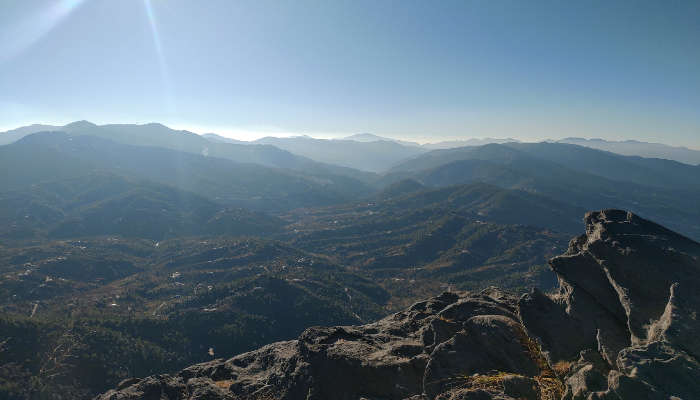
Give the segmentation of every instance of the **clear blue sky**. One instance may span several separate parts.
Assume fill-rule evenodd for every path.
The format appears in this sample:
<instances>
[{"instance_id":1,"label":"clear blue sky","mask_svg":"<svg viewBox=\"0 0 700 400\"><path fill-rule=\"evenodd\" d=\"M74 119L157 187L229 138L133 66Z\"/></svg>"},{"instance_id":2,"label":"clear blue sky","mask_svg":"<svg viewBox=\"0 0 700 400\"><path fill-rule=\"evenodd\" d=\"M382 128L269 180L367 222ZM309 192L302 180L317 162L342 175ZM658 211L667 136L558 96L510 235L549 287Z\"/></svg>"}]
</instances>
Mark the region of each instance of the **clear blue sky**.
<instances>
[{"instance_id":1,"label":"clear blue sky","mask_svg":"<svg viewBox=\"0 0 700 400\"><path fill-rule=\"evenodd\" d=\"M291 133L330 136L365 132L424 141L463 137L510 136L528 140L572 136L651 140L700 148L700 1L624 1L373 1L91 0L0 0L0 130L32 123L64 123L84 118L97 123L155 121L200 132L211 131L247 138L270 133Z\"/></svg>"}]
</instances>

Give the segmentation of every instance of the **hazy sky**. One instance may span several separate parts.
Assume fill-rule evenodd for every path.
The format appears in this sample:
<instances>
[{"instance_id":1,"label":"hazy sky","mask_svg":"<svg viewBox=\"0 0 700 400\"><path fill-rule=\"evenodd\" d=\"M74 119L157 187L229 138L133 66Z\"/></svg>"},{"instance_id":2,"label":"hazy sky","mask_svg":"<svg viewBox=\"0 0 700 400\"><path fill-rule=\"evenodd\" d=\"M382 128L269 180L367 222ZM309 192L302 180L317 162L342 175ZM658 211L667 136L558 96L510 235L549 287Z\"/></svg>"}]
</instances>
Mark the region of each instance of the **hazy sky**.
<instances>
[{"instance_id":1,"label":"hazy sky","mask_svg":"<svg viewBox=\"0 0 700 400\"><path fill-rule=\"evenodd\" d=\"M421 141L488 136L534 139L574 136L651 140L700 148L700 1L445 1L372 1L95 0L0 0L0 131L32 123L65 123L83 118L97 123L137 123L154 121L199 132L212 131L244 139L271 134L302 134L334 136L366 132Z\"/></svg>"}]
</instances>

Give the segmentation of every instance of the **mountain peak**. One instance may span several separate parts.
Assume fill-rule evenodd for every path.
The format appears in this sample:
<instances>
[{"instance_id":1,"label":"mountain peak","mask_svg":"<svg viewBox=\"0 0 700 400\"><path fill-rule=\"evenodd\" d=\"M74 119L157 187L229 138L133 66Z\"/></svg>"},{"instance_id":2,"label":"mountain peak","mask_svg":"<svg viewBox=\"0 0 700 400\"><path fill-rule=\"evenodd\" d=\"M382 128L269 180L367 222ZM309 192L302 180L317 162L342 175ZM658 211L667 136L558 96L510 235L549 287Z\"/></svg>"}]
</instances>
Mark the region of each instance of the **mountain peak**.
<instances>
[{"instance_id":1,"label":"mountain peak","mask_svg":"<svg viewBox=\"0 0 700 400\"><path fill-rule=\"evenodd\" d=\"M95 128L99 126L95 124L86 120L80 120L68 124L64 126L64 128L69 129L84 129Z\"/></svg>"},{"instance_id":2,"label":"mountain peak","mask_svg":"<svg viewBox=\"0 0 700 400\"><path fill-rule=\"evenodd\" d=\"M143 124L142 126L146 127L164 129L171 129L165 125L161 123L155 122L151 122L149 123Z\"/></svg>"},{"instance_id":3,"label":"mountain peak","mask_svg":"<svg viewBox=\"0 0 700 400\"><path fill-rule=\"evenodd\" d=\"M355 134L345 137L341 138L341 140L348 140L364 142L383 141L395 141L392 139L368 133L361 133L359 134Z\"/></svg>"}]
</instances>

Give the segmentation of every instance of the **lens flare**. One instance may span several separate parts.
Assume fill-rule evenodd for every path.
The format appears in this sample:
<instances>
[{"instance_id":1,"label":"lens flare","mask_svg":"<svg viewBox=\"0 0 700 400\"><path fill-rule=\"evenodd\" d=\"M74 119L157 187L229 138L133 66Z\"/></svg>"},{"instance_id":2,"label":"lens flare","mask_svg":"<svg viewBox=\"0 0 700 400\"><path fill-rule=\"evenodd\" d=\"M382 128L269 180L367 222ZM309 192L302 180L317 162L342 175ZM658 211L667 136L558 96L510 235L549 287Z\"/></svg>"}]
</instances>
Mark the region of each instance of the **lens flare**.
<instances>
[{"instance_id":1,"label":"lens flare","mask_svg":"<svg viewBox=\"0 0 700 400\"><path fill-rule=\"evenodd\" d=\"M84 0L59 0L49 7L43 10L38 14L25 19L13 26L10 26L5 29L0 29L0 62L4 62L18 55L31 47L43 38L80 6L86 1Z\"/></svg>"},{"instance_id":2,"label":"lens flare","mask_svg":"<svg viewBox=\"0 0 700 400\"><path fill-rule=\"evenodd\" d=\"M168 113L169 112L175 112L175 107L173 99L169 73L158 28L157 23L150 0L144 0L144 4L149 23L151 30L154 45L159 65L165 100Z\"/></svg>"}]
</instances>

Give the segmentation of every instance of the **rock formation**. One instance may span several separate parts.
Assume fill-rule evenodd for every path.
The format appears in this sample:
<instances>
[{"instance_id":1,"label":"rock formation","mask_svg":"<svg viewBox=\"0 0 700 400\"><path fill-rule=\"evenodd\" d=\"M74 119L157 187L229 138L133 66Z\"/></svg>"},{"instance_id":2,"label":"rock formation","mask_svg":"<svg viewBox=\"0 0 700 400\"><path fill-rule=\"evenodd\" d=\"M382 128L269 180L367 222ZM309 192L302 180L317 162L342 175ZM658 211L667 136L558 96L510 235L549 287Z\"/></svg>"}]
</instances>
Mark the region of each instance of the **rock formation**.
<instances>
[{"instance_id":1,"label":"rock formation","mask_svg":"<svg viewBox=\"0 0 700 400\"><path fill-rule=\"evenodd\" d=\"M550 261L561 283L557 293L545 294L536 290L519 298L491 287L479 293L447 293L415 304L406 310L367 325L307 329L298 339L269 345L235 357L191 366L175 375L162 375L124 381L116 388L96 398L100 400L151 399L251 399L305 399L376 400L383 399L438 400L525 399L700 399L700 323L696 317L700 298L700 244L625 211L608 210L586 214L586 234L572 240L566 253Z\"/></svg>"}]
</instances>

